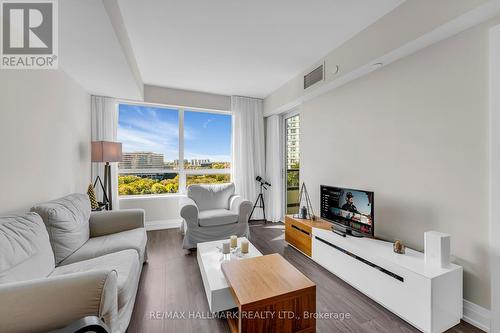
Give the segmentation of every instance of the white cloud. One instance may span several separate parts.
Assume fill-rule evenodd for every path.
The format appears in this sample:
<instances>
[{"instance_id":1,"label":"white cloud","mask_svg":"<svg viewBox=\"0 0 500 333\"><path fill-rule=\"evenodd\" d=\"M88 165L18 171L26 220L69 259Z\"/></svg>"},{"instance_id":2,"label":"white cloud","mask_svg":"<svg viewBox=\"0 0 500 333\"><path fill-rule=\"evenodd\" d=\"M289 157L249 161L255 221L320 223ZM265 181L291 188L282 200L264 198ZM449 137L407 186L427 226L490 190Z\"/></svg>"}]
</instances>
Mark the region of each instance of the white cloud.
<instances>
[{"instance_id":1,"label":"white cloud","mask_svg":"<svg viewBox=\"0 0 500 333\"><path fill-rule=\"evenodd\" d=\"M126 152L149 151L157 153L163 153L165 160L171 160L178 159L178 135L166 134L169 133L156 130L149 132L127 127L121 127L118 132L118 141L123 143L123 151Z\"/></svg>"},{"instance_id":2,"label":"white cloud","mask_svg":"<svg viewBox=\"0 0 500 333\"><path fill-rule=\"evenodd\" d=\"M204 122L202 126L203 128L207 128L209 124L214 120L212 119L208 118L210 119L208 119Z\"/></svg>"}]
</instances>

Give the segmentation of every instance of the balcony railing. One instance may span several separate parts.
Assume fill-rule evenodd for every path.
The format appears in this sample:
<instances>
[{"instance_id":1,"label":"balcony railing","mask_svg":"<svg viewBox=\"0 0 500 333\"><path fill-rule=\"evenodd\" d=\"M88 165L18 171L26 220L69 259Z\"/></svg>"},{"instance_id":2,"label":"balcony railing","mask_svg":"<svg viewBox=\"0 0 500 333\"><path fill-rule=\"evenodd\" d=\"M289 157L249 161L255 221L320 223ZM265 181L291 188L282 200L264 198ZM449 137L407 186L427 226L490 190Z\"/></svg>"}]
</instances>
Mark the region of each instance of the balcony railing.
<instances>
[{"instance_id":1,"label":"balcony railing","mask_svg":"<svg viewBox=\"0 0 500 333\"><path fill-rule=\"evenodd\" d=\"M287 178L286 179L286 194L287 214L294 214L298 213L299 208L299 204L298 199L300 186L299 179L299 169L288 169L286 173Z\"/></svg>"}]
</instances>

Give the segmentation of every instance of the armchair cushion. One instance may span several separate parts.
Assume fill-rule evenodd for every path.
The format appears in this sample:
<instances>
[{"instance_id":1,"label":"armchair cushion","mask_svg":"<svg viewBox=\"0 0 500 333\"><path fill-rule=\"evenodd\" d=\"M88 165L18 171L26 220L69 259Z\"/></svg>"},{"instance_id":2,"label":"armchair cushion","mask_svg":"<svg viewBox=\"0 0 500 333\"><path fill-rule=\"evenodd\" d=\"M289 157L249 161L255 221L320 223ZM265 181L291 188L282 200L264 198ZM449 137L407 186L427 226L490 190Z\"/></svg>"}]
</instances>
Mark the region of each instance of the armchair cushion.
<instances>
[{"instance_id":1,"label":"armchair cushion","mask_svg":"<svg viewBox=\"0 0 500 333\"><path fill-rule=\"evenodd\" d=\"M47 232L44 224L40 216L34 212L24 214L0 217L0 283L28 280L38 278L46 277L53 271L55 266L54 257Z\"/></svg>"},{"instance_id":2,"label":"armchair cushion","mask_svg":"<svg viewBox=\"0 0 500 333\"><path fill-rule=\"evenodd\" d=\"M34 206L32 210L41 216L47 229L54 254L56 265L73 253L85 243L89 238L89 219L91 211L90 200L86 194L79 194L75 193L59 199Z\"/></svg>"},{"instance_id":3,"label":"armchair cushion","mask_svg":"<svg viewBox=\"0 0 500 333\"><path fill-rule=\"evenodd\" d=\"M105 269L117 271L118 308L118 312L131 298L135 297L136 287L140 276L141 264L136 250L125 250L91 259L57 267L51 275L51 277L64 275L73 273L84 272L95 270L103 270Z\"/></svg>"},{"instance_id":4,"label":"armchair cushion","mask_svg":"<svg viewBox=\"0 0 500 333\"><path fill-rule=\"evenodd\" d=\"M206 227L222 225L230 224L238 222L238 217L239 217L238 213L230 210L224 209L213 209L209 210L204 210L199 213L199 225L202 227Z\"/></svg>"},{"instance_id":5,"label":"armchair cushion","mask_svg":"<svg viewBox=\"0 0 500 333\"><path fill-rule=\"evenodd\" d=\"M147 237L145 228L135 228L137 229L128 230L98 237L92 237L80 248L60 263L60 265L67 265L72 263L97 257L125 250L133 249L138 252L140 263L144 262L145 250L146 249Z\"/></svg>"},{"instance_id":6,"label":"armchair cushion","mask_svg":"<svg viewBox=\"0 0 500 333\"><path fill-rule=\"evenodd\" d=\"M234 194L235 188L233 183L229 183L225 184L213 184L201 185L197 184L189 186L187 192L187 196L193 200L196 204L200 212L201 211L211 209L229 209L229 201L230 197Z\"/></svg>"}]
</instances>

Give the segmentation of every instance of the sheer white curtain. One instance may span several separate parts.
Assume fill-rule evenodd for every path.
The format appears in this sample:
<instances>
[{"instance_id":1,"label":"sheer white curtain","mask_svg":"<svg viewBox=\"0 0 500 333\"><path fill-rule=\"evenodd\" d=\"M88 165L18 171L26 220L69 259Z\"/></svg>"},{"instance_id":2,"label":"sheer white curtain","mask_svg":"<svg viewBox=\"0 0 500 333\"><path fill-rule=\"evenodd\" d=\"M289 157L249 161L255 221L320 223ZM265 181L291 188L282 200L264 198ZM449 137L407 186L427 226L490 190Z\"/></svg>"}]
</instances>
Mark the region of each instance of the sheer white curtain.
<instances>
[{"instance_id":1,"label":"sheer white curtain","mask_svg":"<svg viewBox=\"0 0 500 333\"><path fill-rule=\"evenodd\" d=\"M91 96L91 141L111 141L116 142L117 138L118 116L117 102L113 98L98 96ZM119 210L118 191L118 163L111 163L111 172L112 202L113 210ZM92 177L93 183L98 175L102 180L104 180L104 163L97 163L93 162L91 171ZM101 201L102 199L102 191L100 186L96 186L96 194Z\"/></svg>"},{"instance_id":2,"label":"sheer white curtain","mask_svg":"<svg viewBox=\"0 0 500 333\"><path fill-rule=\"evenodd\" d=\"M265 166L264 162L265 158L264 129L263 106L263 101L260 99L236 96L232 96L231 101L233 116L233 149L232 178L238 194L251 201L255 201L258 194L258 182L254 179L258 176L265 177ZM251 219L258 219L262 218L262 210L258 208Z\"/></svg>"},{"instance_id":3,"label":"sheer white curtain","mask_svg":"<svg viewBox=\"0 0 500 333\"><path fill-rule=\"evenodd\" d=\"M266 179L273 185L269 188L266 199L266 216L269 221L278 222L282 220L283 216L283 142L283 136L281 116L275 115L266 118Z\"/></svg>"}]
</instances>

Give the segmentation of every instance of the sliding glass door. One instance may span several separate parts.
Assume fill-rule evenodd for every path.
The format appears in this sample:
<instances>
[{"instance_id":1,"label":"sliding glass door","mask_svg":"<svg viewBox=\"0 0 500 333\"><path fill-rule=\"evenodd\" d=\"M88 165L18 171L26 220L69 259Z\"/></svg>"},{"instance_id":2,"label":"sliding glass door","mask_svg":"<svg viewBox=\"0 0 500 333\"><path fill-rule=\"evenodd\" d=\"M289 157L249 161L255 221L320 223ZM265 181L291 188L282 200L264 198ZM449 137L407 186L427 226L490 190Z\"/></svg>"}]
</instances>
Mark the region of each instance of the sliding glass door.
<instances>
[{"instance_id":1,"label":"sliding glass door","mask_svg":"<svg viewBox=\"0 0 500 333\"><path fill-rule=\"evenodd\" d=\"M298 197L299 193L300 165L300 115L295 112L284 116L284 124L285 128L284 132L285 138L284 142L285 146L284 148L285 158L285 204L286 205L285 210L286 214L294 214L298 213L299 207Z\"/></svg>"}]
</instances>

